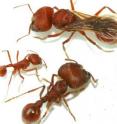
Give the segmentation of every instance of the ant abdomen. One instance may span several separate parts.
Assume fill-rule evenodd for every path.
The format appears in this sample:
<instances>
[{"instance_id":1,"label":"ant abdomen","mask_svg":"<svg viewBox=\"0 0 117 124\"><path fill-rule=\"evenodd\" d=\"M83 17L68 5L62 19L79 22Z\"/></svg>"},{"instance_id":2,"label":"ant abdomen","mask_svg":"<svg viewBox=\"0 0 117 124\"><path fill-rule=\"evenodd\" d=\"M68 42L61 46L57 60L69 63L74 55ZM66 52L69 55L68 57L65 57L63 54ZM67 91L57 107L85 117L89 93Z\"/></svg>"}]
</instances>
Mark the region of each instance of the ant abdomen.
<instances>
[{"instance_id":1,"label":"ant abdomen","mask_svg":"<svg viewBox=\"0 0 117 124\"><path fill-rule=\"evenodd\" d=\"M0 69L0 77L2 77L6 75L7 71L6 67L5 66L1 66Z\"/></svg>"},{"instance_id":2,"label":"ant abdomen","mask_svg":"<svg viewBox=\"0 0 117 124\"><path fill-rule=\"evenodd\" d=\"M23 109L22 113L22 117L23 121L27 124L28 123L33 123L39 121L41 112L40 113L40 109L34 104L36 103L30 103L26 105Z\"/></svg>"},{"instance_id":3,"label":"ant abdomen","mask_svg":"<svg viewBox=\"0 0 117 124\"><path fill-rule=\"evenodd\" d=\"M46 7L43 7L39 9L38 9L36 13L35 12L32 19L31 28L34 32L35 31L39 32L39 31L43 32L44 31L48 31L52 26L52 17L54 13L53 8L45 6Z\"/></svg>"},{"instance_id":4,"label":"ant abdomen","mask_svg":"<svg viewBox=\"0 0 117 124\"><path fill-rule=\"evenodd\" d=\"M90 76L87 71L86 71L82 68L81 67L79 64L75 63L67 63L63 65L62 65L58 71L58 74L62 79L66 81L69 87L75 89L80 88L78 87L85 85L83 84L87 83L90 78Z\"/></svg>"},{"instance_id":5,"label":"ant abdomen","mask_svg":"<svg viewBox=\"0 0 117 124\"><path fill-rule=\"evenodd\" d=\"M53 16L53 24L55 27L60 29L69 24L70 24L76 20L76 16L70 11L65 9L61 9L57 11Z\"/></svg>"}]
</instances>

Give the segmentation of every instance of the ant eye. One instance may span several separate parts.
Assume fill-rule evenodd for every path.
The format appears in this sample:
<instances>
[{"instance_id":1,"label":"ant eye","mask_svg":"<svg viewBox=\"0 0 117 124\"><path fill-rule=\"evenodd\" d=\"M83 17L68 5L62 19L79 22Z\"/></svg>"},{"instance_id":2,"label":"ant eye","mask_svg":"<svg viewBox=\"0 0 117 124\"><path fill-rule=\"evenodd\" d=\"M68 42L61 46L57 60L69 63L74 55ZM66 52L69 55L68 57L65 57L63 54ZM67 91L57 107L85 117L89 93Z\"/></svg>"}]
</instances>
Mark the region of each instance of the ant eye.
<instances>
[{"instance_id":1,"label":"ant eye","mask_svg":"<svg viewBox=\"0 0 117 124\"><path fill-rule=\"evenodd\" d=\"M39 109L34 105L36 104L31 103L29 104L27 104L24 108L22 112L22 117L24 122L28 123L29 122L37 122L38 121L40 117L40 113Z\"/></svg>"}]
</instances>

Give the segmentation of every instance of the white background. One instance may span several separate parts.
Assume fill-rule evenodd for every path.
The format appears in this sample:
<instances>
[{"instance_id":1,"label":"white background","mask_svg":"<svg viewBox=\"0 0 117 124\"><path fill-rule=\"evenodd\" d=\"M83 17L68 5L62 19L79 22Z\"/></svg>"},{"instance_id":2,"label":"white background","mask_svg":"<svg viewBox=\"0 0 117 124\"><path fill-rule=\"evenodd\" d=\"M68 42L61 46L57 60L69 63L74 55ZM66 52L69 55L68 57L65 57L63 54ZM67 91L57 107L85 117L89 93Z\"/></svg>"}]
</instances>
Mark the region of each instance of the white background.
<instances>
[{"instance_id":1,"label":"white background","mask_svg":"<svg viewBox=\"0 0 117 124\"><path fill-rule=\"evenodd\" d=\"M117 122L117 70L117 49L113 52L109 53L105 53L101 51L91 44L87 42L88 41L77 33L75 37L66 46L68 52L71 58L74 59L84 66L85 69L92 73L95 78L100 80L98 82L99 84L97 88L93 88L91 84L88 87L85 91L84 91L77 97L68 102L71 109L75 116L77 120L75 123L73 119L63 106L53 106L54 110L50 113L48 117L43 124L57 123L56 124L62 123L73 124L97 124L101 123L112 124L116 124ZM38 40L39 39L34 39L31 35L23 39L18 43L16 43L16 39L24 35L28 32L28 27L30 23L32 15L28 8L29 7L24 7L13 9L13 7L19 5L27 3L31 5L32 9L34 12L39 8L43 6L52 6L50 7L56 6L59 8L65 8L69 9L70 7L69 0L19 0L15 1L12 0L8 1L4 0L0 5L0 40L0 65L7 64L9 63L9 61L6 53L1 51L6 49L10 50L13 62L16 62L16 54L17 50L20 50L20 55L19 59L22 59L25 55L29 53L27 50L32 50L38 52L41 57L45 60L48 66L47 70L43 67L39 72L42 77L46 77L49 81L52 74L57 72L58 69L64 62L65 55L62 49L62 41L69 36L67 32L63 39L62 37L53 39L48 39L47 42ZM6 95L8 81L12 70L8 70L7 76L0 78L0 109L1 113L0 122L2 124L23 124L21 117L21 113L22 109L27 103L34 102L38 99L40 90L36 92L29 94L7 103L3 102ZM85 13L92 14L92 15L105 5L108 6L117 12L117 0L76 0L75 6L77 10ZM35 76L30 76L24 75L25 79L24 83L21 89L20 93L42 85L42 84L38 82ZM18 89L21 79L17 76L14 77L11 83L9 92L8 97L15 96L19 94ZM105 13L110 13L106 9Z\"/></svg>"}]
</instances>

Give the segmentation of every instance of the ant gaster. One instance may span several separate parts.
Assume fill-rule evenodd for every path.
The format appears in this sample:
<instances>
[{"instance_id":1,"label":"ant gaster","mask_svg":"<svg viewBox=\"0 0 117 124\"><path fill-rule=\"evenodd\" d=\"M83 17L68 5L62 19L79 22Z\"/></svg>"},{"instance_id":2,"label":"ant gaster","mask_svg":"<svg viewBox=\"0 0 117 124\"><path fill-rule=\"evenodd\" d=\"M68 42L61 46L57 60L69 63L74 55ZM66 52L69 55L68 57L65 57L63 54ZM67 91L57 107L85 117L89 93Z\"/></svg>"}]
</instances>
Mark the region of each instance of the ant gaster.
<instances>
[{"instance_id":1,"label":"ant gaster","mask_svg":"<svg viewBox=\"0 0 117 124\"><path fill-rule=\"evenodd\" d=\"M110 45L113 44L117 43L117 22L114 18L105 16L100 16L100 14L103 10L107 8L108 9L113 13L115 14L117 13L110 8L105 6L102 8L97 12L93 16L79 12L76 11L74 7L73 0L70 0L71 8L71 10L65 9L59 9L56 7L51 8L51 7L46 6L39 9L34 13L33 12L29 4L24 4L27 5L33 14L32 21L29 27L29 33L26 35L22 37L17 40L18 41L22 38L29 35L31 30L38 32L48 31L51 28L53 24L56 28L61 30L61 32L54 34L52 34L42 38L38 36L34 38L38 38L42 40L47 38L54 37L58 36L64 33L65 31L72 32L68 39L66 39L63 43L63 50L64 50L67 57L69 58L69 56L68 56L65 48L65 44L70 41L70 40L76 32L78 32L82 35L91 43L100 49L106 52L111 52L106 50L105 50L93 40L84 32L87 31L93 31L96 35L97 38L101 41ZM54 9L56 9L56 12L54 12ZM25 5L20 5L23 6ZM17 7L19 7L18 5Z\"/></svg>"}]
</instances>

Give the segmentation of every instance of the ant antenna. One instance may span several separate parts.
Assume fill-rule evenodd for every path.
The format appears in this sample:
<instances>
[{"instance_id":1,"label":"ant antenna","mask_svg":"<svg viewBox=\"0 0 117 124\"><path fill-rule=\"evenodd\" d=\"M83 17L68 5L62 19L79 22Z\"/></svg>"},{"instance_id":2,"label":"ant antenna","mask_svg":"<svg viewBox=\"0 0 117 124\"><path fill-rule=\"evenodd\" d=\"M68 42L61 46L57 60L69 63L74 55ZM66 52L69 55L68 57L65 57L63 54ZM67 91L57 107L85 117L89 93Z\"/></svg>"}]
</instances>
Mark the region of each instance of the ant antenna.
<instances>
[{"instance_id":1,"label":"ant antenna","mask_svg":"<svg viewBox=\"0 0 117 124\"><path fill-rule=\"evenodd\" d=\"M17 39L17 43L18 42L22 39L30 35L31 31L31 25L30 23L28 34L25 35Z\"/></svg>"},{"instance_id":2,"label":"ant antenna","mask_svg":"<svg viewBox=\"0 0 117 124\"><path fill-rule=\"evenodd\" d=\"M16 8L24 6L28 6L28 7L32 14L34 14L30 5L31 4L24 4L22 5L17 6L13 7Z\"/></svg>"}]
</instances>

